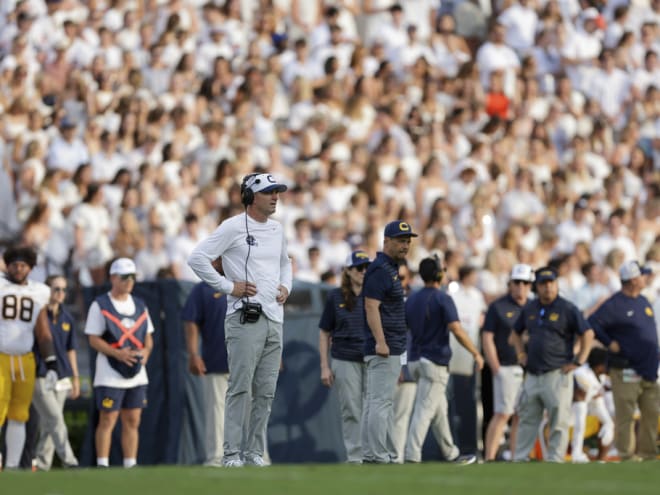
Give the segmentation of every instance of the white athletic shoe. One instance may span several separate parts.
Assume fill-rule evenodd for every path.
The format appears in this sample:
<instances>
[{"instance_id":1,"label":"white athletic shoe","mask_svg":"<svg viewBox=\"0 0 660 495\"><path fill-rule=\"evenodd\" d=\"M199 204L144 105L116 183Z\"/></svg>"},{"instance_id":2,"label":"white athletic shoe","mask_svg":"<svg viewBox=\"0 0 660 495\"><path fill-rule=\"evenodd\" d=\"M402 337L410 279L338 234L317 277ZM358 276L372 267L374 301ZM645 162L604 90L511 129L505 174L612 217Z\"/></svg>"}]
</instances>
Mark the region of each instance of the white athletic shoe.
<instances>
[{"instance_id":1,"label":"white athletic shoe","mask_svg":"<svg viewBox=\"0 0 660 495\"><path fill-rule=\"evenodd\" d=\"M582 464L589 463L590 461L589 457L584 453L583 452L579 452L572 455L572 463L578 464Z\"/></svg>"},{"instance_id":2,"label":"white athletic shoe","mask_svg":"<svg viewBox=\"0 0 660 495\"><path fill-rule=\"evenodd\" d=\"M240 459L229 459L223 461L223 465L224 467L233 468L243 467L244 466L244 462Z\"/></svg>"},{"instance_id":3,"label":"white athletic shoe","mask_svg":"<svg viewBox=\"0 0 660 495\"><path fill-rule=\"evenodd\" d=\"M252 454L254 455L247 455L245 458L245 464L247 465L259 467L267 467L268 465L261 456Z\"/></svg>"}]
</instances>

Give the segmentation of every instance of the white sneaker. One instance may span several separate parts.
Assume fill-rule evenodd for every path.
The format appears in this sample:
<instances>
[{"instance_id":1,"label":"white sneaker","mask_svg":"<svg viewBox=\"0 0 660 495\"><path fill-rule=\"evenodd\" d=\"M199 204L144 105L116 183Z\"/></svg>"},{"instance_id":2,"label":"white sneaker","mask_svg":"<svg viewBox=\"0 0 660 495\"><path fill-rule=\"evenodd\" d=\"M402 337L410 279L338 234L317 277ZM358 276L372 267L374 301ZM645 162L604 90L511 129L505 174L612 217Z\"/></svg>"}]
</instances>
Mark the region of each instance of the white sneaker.
<instances>
[{"instance_id":1,"label":"white sneaker","mask_svg":"<svg viewBox=\"0 0 660 495\"><path fill-rule=\"evenodd\" d=\"M586 454L582 453L576 453L572 455L572 463L579 464L589 463L590 461L589 457Z\"/></svg>"},{"instance_id":2,"label":"white sneaker","mask_svg":"<svg viewBox=\"0 0 660 495\"><path fill-rule=\"evenodd\" d=\"M247 455L245 458L245 464L247 465L259 467L264 467L268 466L268 465L261 456L252 454L254 455Z\"/></svg>"},{"instance_id":3,"label":"white sneaker","mask_svg":"<svg viewBox=\"0 0 660 495\"><path fill-rule=\"evenodd\" d=\"M223 465L224 467L233 468L243 467L244 466L244 462L240 459L229 459L223 461Z\"/></svg>"}]
</instances>

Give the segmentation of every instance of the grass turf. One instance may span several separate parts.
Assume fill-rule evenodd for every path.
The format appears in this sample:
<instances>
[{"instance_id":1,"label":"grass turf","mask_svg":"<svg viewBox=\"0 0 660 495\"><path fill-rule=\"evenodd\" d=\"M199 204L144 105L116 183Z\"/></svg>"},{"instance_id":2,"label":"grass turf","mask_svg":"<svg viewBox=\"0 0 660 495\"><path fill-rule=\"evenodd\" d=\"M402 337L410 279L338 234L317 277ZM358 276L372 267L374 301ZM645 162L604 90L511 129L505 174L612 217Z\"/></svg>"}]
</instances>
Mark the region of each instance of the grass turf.
<instances>
[{"instance_id":1,"label":"grass turf","mask_svg":"<svg viewBox=\"0 0 660 495\"><path fill-rule=\"evenodd\" d=\"M641 463L562 465L538 463L518 464L503 463L463 466L433 463L415 465L365 466L337 465L277 465L266 468L246 468L232 469L177 466L140 467L128 470L120 468L100 469L56 470L49 472L4 471L0 473L0 493L34 495L151 495L181 494L186 495L223 494L296 495L389 495L445 495L452 494L553 495L624 494L639 495L660 493L660 461Z\"/></svg>"}]
</instances>

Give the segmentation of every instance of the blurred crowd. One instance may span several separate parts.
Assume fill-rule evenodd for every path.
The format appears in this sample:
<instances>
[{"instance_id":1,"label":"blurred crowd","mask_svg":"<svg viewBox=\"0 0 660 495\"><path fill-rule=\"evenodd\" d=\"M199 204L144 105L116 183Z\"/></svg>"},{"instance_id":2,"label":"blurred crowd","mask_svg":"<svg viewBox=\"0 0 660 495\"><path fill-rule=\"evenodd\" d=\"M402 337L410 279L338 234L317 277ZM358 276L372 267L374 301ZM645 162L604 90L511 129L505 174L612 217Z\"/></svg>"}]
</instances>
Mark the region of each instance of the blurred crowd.
<instances>
[{"instance_id":1,"label":"blurred crowd","mask_svg":"<svg viewBox=\"0 0 660 495\"><path fill-rule=\"evenodd\" d=\"M241 211L240 182L244 174L265 169L289 185L275 216L287 229L295 279L313 282L332 280L351 251L360 247L373 256L381 247L384 224L400 217L422 235L409 257L411 268L432 252L443 251L450 280L457 280L460 266L476 267L477 285L488 303L504 292L513 263L558 267L561 292L587 312L620 287L618 268L625 260L639 260L658 271L660 260L660 0L324 0L4 0L0 12L0 240L26 242L40 251L34 277L66 272L84 286L104 281L108 261L121 255L135 259L140 280L168 277L199 281L185 261L195 245L227 217ZM657 302L660 276L645 290Z\"/></svg>"}]
</instances>

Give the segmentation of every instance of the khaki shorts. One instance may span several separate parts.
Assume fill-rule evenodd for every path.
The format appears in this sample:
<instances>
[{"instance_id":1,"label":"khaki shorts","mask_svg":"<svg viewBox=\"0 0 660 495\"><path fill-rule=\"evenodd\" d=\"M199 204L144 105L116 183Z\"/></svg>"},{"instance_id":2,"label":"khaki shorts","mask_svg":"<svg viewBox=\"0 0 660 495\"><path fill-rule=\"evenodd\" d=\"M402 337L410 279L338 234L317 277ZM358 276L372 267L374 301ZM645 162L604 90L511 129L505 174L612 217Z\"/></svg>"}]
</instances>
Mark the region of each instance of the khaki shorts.
<instances>
[{"instance_id":1,"label":"khaki shorts","mask_svg":"<svg viewBox=\"0 0 660 495\"><path fill-rule=\"evenodd\" d=\"M501 366L497 374L493 376L493 395L494 413L510 415L513 414L520 395L524 374L522 367L518 365L511 365L507 366Z\"/></svg>"}]
</instances>

